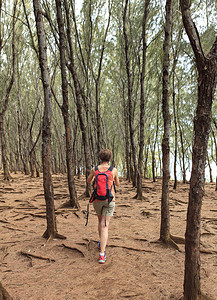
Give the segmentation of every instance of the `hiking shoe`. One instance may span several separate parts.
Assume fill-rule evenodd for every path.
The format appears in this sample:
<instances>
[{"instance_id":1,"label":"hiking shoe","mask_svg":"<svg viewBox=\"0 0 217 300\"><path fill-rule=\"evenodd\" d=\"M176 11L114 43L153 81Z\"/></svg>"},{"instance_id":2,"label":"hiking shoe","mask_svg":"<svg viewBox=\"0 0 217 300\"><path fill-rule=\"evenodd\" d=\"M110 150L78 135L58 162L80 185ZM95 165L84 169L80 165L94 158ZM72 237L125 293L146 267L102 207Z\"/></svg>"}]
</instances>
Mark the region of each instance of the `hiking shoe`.
<instances>
[{"instance_id":1,"label":"hiking shoe","mask_svg":"<svg viewBox=\"0 0 217 300\"><path fill-rule=\"evenodd\" d=\"M104 252L104 255L99 255L99 260L97 261L101 264L104 264L106 261L106 256Z\"/></svg>"},{"instance_id":2,"label":"hiking shoe","mask_svg":"<svg viewBox=\"0 0 217 300\"><path fill-rule=\"evenodd\" d=\"M100 240L98 243L98 247L99 253L101 249L100 244Z\"/></svg>"}]
</instances>

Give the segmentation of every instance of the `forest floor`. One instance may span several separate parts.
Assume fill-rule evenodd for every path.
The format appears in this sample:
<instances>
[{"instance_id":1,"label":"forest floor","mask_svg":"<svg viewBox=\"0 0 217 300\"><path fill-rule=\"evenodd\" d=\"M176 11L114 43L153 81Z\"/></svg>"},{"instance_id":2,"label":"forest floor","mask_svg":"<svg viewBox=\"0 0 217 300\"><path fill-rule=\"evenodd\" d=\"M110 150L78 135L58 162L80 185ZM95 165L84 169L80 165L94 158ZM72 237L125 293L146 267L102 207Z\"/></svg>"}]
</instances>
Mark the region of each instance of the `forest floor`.
<instances>
[{"instance_id":1,"label":"forest floor","mask_svg":"<svg viewBox=\"0 0 217 300\"><path fill-rule=\"evenodd\" d=\"M9 183L0 181L0 281L14 300L67 300L76 299L80 300L105 299L109 300L124 299L131 299L154 300L181 299L183 292L184 268L184 245L179 245L180 251L166 247L157 242L160 235L161 179L154 183L148 179L143 181L144 201L134 200L135 188L121 177L121 184L116 195L116 210L110 224L106 263L102 265L98 264L97 233L97 218L92 207L90 214L88 226L85 228L85 212L88 199L80 200L81 210L76 212L69 208L62 209L58 208L68 200L67 181L66 176L60 175L53 175L53 179L58 232L68 238L64 240L55 240L47 242L42 236L46 228L45 207L42 178L31 178L22 174L12 174L14 180ZM206 184L202 209L201 224L201 290L215 300L217 299L217 194L214 184ZM171 234L175 236L184 237L186 224L186 218L189 184L179 183L177 189L173 190L171 181L170 194ZM85 187L84 177L79 180L75 178L78 196L83 194Z\"/></svg>"}]
</instances>

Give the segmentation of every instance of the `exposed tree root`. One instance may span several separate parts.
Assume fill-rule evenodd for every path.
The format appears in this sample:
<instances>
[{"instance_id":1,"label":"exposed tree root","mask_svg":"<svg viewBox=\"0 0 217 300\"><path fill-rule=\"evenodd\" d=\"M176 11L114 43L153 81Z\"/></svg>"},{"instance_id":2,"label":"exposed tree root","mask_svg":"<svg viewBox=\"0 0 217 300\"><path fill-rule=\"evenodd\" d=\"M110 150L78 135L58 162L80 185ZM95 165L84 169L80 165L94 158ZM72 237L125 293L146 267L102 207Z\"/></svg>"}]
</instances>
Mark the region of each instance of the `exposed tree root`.
<instances>
[{"instance_id":1,"label":"exposed tree root","mask_svg":"<svg viewBox=\"0 0 217 300\"><path fill-rule=\"evenodd\" d=\"M38 258L36 259L46 260L50 262L55 262L55 259L53 259L45 257L38 255L32 254L28 252L20 251L20 254L25 256L29 258L29 257Z\"/></svg>"},{"instance_id":2,"label":"exposed tree root","mask_svg":"<svg viewBox=\"0 0 217 300\"><path fill-rule=\"evenodd\" d=\"M48 235L47 229L42 236L42 237L47 239L47 242L45 243L49 243L51 240L56 239L66 239L66 237L56 232L55 234Z\"/></svg>"},{"instance_id":3,"label":"exposed tree root","mask_svg":"<svg viewBox=\"0 0 217 300\"><path fill-rule=\"evenodd\" d=\"M9 181L13 179L11 175L9 174L5 175L4 176L4 181Z\"/></svg>"},{"instance_id":4,"label":"exposed tree root","mask_svg":"<svg viewBox=\"0 0 217 300\"><path fill-rule=\"evenodd\" d=\"M56 210L64 208L71 208L76 210L80 210L80 207L74 206L73 207L70 201L68 201L60 205L60 207Z\"/></svg>"},{"instance_id":5,"label":"exposed tree root","mask_svg":"<svg viewBox=\"0 0 217 300\"><path fill-rule=\"evenodd\" d=\"M134 251L143 252L155 253L155 251L151 250L137 248L125 246L124 245L120 245L108 244L108 247L112 247L110 248L115 247L125 249Z\"/></svg>"},{"instance_id":6,"label":"exposed tree root","mask_svg":"<svg viewBox=\"0 0 217 300\"><path fill-rule=\"evenodd\" d=\"M180 253L181 251L178 246L176 242L170 237L168 241L168 244L173 248L179 251Z\"/></svg>"},{"instance_id":7,"label":"exposed tree root","mask_svg":"<svg viewBox=\"0 0 217 300\"><path fill-rule=\"evenodd\" d=\"M178 250L180 253L181 251L176 242L170 237L167 241L165 240L160 239L154 242L154 243L158 243L162 244L167 247L169 246L174 249Z\"/></svg>"},{"instance_id":8,"label":"exposed tree root","mask_svg":"<svg viewBox=\"0 0 217 300\"><path fill-rule=\"evenodd\" d=\"M202 300L215 300L209 297L210 296L203 294L205 293L201 293L200 298L196 298ZM177 300L184 300L185 299L183 295L182 297Z\"/></svg>"},{"instance_id":9,"label":"exposed tree root","mask_svg":"<svg viewBox=\"0 0 217 300\"><path fill-rule=\"evenodd\" d=\"M79 196L78 199L79 200L87 200L85 199L90 198L90 196L88 196L87 197L86 192L85 192Z\"/></svg>"},{"instance_id":10,"label":"exposed tree root","mask_svg":"<svg viewBox=\"0 0 217 300\"><path fill-rule=\"evenodd\" d=\"M0 299L3 300L14 300L12 298L6 290L2 285L0 281Z\"/></svg>"},{"instance_id":11,"label":"exposed tree root","mask_svg":"<svg viewBox=\"0 0 217 300\"><path fill-rule=\"evenodd\" d=\"M210 250L200 249L200 253L207 254L217 254L217 251L213 250Z\"/></svg>"},{"instance_id":12,"label":"exposed tree root","mask_svg":"<svg viewBox=\"0 0 217 300\"><path fill-rule=\"evenodd\" d=\"M142 195L139 195L137 194L132 198L134 199L143 201L147 199Z\"/></svg>"},{"instance_id":13,"label":"exposed tree root","mask_svg":"<svg viewBox=\"0 0 217 300\"><path fill-rule=\"evenodd\" d=\"M206 295L203 293L201 293L201 300L215 300L213 299L207 295Z\"/></svg>"},{"instance_id":14,"label":"exposed tree root","mask_svg":"<svg viewBox=\"0 0 217 300\"><path fill-rule=\"evenodd\" d=\"M2 249L3 253L0 263L2 264L4 259L9 253L7 251L7 247L4 247L0 249L1 251ZM1 300L1 296L0 298Z\"/></svg>"},{"instance_id":15,"label":"exposed tree root","mask_svg":"<svg viewBox=\"0 0 217 300\"><path fill-rule=\"evenodd\" d=\"M70 201L68 201L64 203L59 206L55 211L58 211L60 209L68 208L74 211L76 211L80 210L80 208L74 207L72 207Z\"/></svg>"},{"instance_id":16,"label":"exposed tree root","mask_svg":"<svg viewBox=\"0 0 217 300\"><path fill-rule=\"evenodd\" d=\"M1 226L10 230L19 231L24 231L24 230L16 228L11 227L4 225L6 226Z\"/></svg>"},{"instance_id":17,"label":"exposed tree root","mask_svg":"<svg viewBox=\"0 0 217 300\"><path fill-rule=\"evenodd\" d=\"M185 244L185 238L176 236L174 236L170 234L170 238L177 244Z\"/></svg>"},{"instance_id":18,"label":"exposed tree root","mask_svg":"<svg viewBox=\"0 0 217 300\"><path fill-rule=\"evenodd\" d=\"M109 249L109 247L114 248L120 248L134 251L143 252L155 253L155 251L151 250L150 250L139 248L132 247L130 246L110 244L110 242L107 246ZM87 241L88 245L91 242L97 243L98 245L98 240L93 240L85 239L83 240Z\"/></svg>"},{"instance_id":19,"label":"exposed tree root","mask_svg":"<svg viewBox=\"0 0 217 300\"><path fill-rule=\"evenodd\" d=\"M79 253L84 257L85 257L85 254L79 249L75 247L68 246L64 244L62 244L58 246L63 247L67 249L69 249L75 251Z\"/></svg>"}]
</instances>

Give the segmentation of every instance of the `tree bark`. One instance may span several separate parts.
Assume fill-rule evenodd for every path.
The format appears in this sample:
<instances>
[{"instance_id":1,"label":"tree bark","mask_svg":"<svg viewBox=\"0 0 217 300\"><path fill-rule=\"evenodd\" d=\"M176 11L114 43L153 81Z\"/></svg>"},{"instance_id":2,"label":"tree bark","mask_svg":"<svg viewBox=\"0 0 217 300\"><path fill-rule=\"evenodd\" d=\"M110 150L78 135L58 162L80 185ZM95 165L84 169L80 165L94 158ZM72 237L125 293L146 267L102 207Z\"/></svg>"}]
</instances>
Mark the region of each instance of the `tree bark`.
<instances>
[{"instance_id":1,"label":"tree bark","mask_svg":"<svg viewBox=\"0 0 217 300\"><path fill-rule=\"evenodd\" d=\"M145 100L144 83L145 79L146 63L146 51L147 47L146 40L146 26L148 14L148 8L150 0L146 0L144 9L142 27L142 68L140 80L140 87L141 91L140 98L140 129L139 150L138 167L137 188L137 193L136 198L141 200L143 199L142 190L142 168L143 164L144 138L144 126L145 106Z\"/></svg>"},{"instance_id":2,"label":"tree bark","mask_svg":"<svg viewBox=\"0 0 217 300\"><path fill-rule=\"evenodd\" d=\"M205 166L207 155L207 149L208 139L211 127L212 111L212 104L217 81L217 37L209 53L205 57L200 41L199 35L196 27L191 17L190 8L190 2L185 0L180 0L183 23L192 47L195 56L198 73L198 99L195 117L194 120L194 134L192 158L192 169L190 183L189 201L188 205L187 222L185 237L185 267L184 290L184 300L197 299L201 299L200 270L200 234L201 212L202 199L204 195L205 175Z\"/></svg>"},{"instance_id":3,"label":"tree bark","mask_svg":"<svg viewBox=\"0 0 217 300\"><path fill-rule=\"evenodd\" d=\"M97 134L97 143L96 141L97 147L97 157L98 159L98 153L100 152L102 145L102 134L101 125L100 118L101 120L100 111L100 80L102 69L102 65L105 48L105 45L108 32L110 23L111 11L110 12L111 9L109 7L109 13L108 22L106 28L101 50L100 59L98 70L97 77L94 76L95 82L95 91L96 109L96 116ZM99 159L96 160L98 160L99 163Z\"/></svg>"},{"instance_id":4,"label":"tree bark","mask_svg":"<svg viewBox=\"0 0 217 300\"><path fill-rule=\"evenodd\" d=\"M85 160L86 168L86 178L89 176L91 169L90 155L90 151L88 135L87 127L85 123L82 106L84 95L84 93L79 82L79 81L75 65L74 56L71 37L71 32L69 18L69 14L68 5L66 0L64 0L64 4L65 8L67 24L67 37L69 48L70 53L69 56L70 61L70 65L68 66L71 73L73 79L76 97L76 104L82 135L82 139L83 143ZM86 187L85 196L88 197L90 196L91 188L90 184L86 184Z\"/></svg>"},{"instance_id":5,"label":"tree bark","mask_svg":"<svg viewBox=\"0 0 217 300\"><path fill-rule=\"evenodd\" d=\"M158 100L157 109L157 114L156 119L157 117L156 123L156 127L155 138L153 148L151 151L152 155L152 174L153 182L157 181L156 180L155 175L155 167L156 163L155 154L156 146L158 138L159 126L159 112L160 104Z\"/></svg>"},{"instance_id":6,"label":"tree bark","mask_svg":"<svg viewBox=\"0 0 217 300\"><path fill-rule=\"evenodd\" d=\"M170 171L169 167L170 163L170 147L169 143L171 126L171 122L169 108L169 71L170 61L169 56L171 39L172 19L172 12L173 0L166 0L166 13L165 36L163 50L164 59L163 60L163 84L162 89L163 93L162 98L162 105L164 124L164 133L162 143L162 152L163 174L162 188L161 207L161 217L160 240L165 243L168 243L170 238L170 223L169 200L169 189Z\"/></svg>"},{"instance_id":7,"label":"tree bark","mask_svg":"<svg viewBox=\"0 0 217 300\"><path fill-rule=\"evenodd\" d=\"M129 47L129 43L127 33L126 23L127 19L126 18L127 14L128 0L126 0L123 16L123 31L125 47L125 60L126 68L127 80L128 86L127 84L128 94L128 112L129 122L130 138L132 154L133 164L134 169L133 172L132 178L133 182L133 186L136 187L137 183L137 166L136 151L134 135L133 113L132 96L132 80L130 66Z\"/></svg>"},{"instance_id":8,"label":"tree bark","mask_svg":"<svg viewBox=\"0 0 217 300\"><path fill-rule=\"evenodd\" d=\"M0 299L3 300L14 300L12 298L7 291L2 285L0 281Z\"/></svg>"},{"instance_id":9,"label":"tree bark","mask_svg":"<svg viewBox=\"0 0 217 300\"><path fill-rule=\"evenodd\" d=\"M174 117L175 135L175 142L174 159L174 182L173 189L176 189L177 185L177 167L176 169L177 163L177 158L178 138L177 121L176 105L175 88L175 74L174 71L172 75L173 89L173 113Z\"/></svg>"},{"instance_id":10,"label":"tree bark","mask_svg":"<svg viewBox=\"0 0 217 300\"><path fill-rule=\"evenodd\" d=\"M55 214L54 201L53 186L51 172L51 120L52 114L50 81L47 62L47 54L46 49L45 34L41 9L40 0L33 0L34 12L37 31L38 42L39 52L39 63L41 71L42 80L44 93L44 110L42 130L42 152L43 174L43 183L44 191L46 206L46 210L47 228L43 236L47 238L54 238L57 234L57 228Z\"/></svg>"},{"instance_id":11,"label":"tree bark","mask_svg":"<svg viewBox=\"0 0 217 300\"><path fill-rule=\"evenodd\" d=\"M15 55L16 57L15 48L15 22L16 24L15 18L17 2L17 0L15 0L14 3L13 13L12 24L12 73L10 81L6 91L6 94L3 100L3 105L2 109L0 113L0 135L1 141L2 155L2 159L4 176L4 180L8 180L7 181L11 179L7 162L6 149L6 143L4 126L4 122L5 114L7 110L9 101L9 97L14 83L15 73ZM0 34L0 53L1 55L2 43L2 38ZM2 5L2 1L0 4L0 14L1 16ZM1 25L1 21L0 19L0 23Z\"/></svg>"},{"instance_id":12,"label":"tree bark","mask_svg":"<svg viewBox=\"0 0 217 300\"><path fill-rule=\"evenodd\" d=\"M77 194L74 181L73 164L72 155L71 138L71 134L69 114L68 88L66 68L65 47L65 42L64 27L62 13L61 2L60 0L56 0L57 16L57 20L59 32L59 41L60 59L61 69L62 87L62 91L63 103L61 108L64 121L65 128L66 146L66 161L67 165L68 185L70 197L70 203L73 208L80 208L77 198Z\"/></svg>"},{"instance_id":13,"label":"tree bark","mask_svg":"<svg viewBox=\"0 0 217 300\"><path fill-rule=\"evenodd\" d=\"M217 164L217 143L215 135L213 130L212 129L213 140L214 138L215 152L215 156L216 154L215 160L216 166ZM217 192L217 174L216 174L215 189ZM217 124L214 120L214 123L217 130Z\"/></svg>"}]
</instances>

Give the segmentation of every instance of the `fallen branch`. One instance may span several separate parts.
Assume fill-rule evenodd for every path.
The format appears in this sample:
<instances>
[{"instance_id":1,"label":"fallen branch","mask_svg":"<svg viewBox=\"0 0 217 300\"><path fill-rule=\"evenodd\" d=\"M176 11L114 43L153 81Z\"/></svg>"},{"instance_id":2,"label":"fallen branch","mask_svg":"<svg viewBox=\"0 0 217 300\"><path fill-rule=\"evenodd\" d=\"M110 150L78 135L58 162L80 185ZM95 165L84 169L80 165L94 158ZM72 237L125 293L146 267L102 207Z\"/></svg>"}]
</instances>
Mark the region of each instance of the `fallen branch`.
<instances>
[{"instance_id":1,"label":"fallen branch","mask_svg":"<svg viewBox=\"0 0 217 300\"><path fill-rule=\"evenodd\" d=\"M43 257L38 255L32 254L28 252L20 251L20 254L25 256L29 258L31 257L43 260L46 260L50 262L55 262L55 259L47 258L48 257Z\"/></svg>"}]
</instances>

